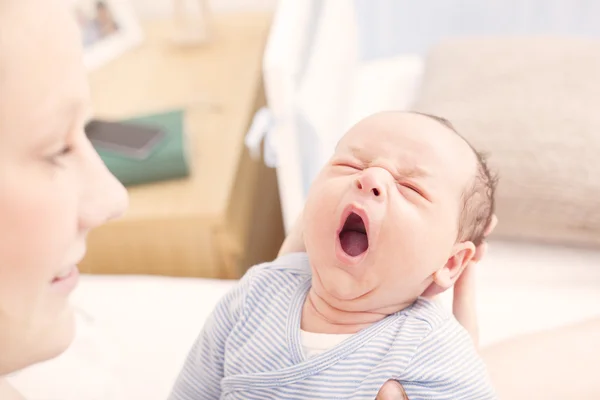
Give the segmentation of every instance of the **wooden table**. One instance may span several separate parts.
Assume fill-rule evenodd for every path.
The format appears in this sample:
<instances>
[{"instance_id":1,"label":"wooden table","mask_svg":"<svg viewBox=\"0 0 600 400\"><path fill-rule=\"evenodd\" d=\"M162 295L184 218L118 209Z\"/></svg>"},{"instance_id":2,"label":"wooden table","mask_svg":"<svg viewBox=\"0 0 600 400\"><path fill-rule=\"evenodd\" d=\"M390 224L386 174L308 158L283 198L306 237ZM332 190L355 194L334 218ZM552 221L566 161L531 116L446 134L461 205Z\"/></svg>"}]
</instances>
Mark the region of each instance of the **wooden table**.
<instances>
[{"instance_id":1,"label":"wooden table","mask_svg":"<svg viewBox=\"0 0 600 400\"><path fill-rule=\"evenodd\" d=\"M186 109L186 130L189 136L192 173L191 178L130 188L130 208L124 218L97 229L90 234L88 255L82 266L83 270L92 273L123 273L232 278L239 277L248 265L274 256L283 236L275 173L249 157L243 145L243 139L255 110L264 103L261 66L263 50L272 16L263 14L227 14L214 16L214 39L210 44L195 48L179 48L168 42L173 27L171 21L159 21L145 24L146 39L144 44L90 74L95 115L101 118L123 118L177 108Z\"/></svg>"}]
</instances>

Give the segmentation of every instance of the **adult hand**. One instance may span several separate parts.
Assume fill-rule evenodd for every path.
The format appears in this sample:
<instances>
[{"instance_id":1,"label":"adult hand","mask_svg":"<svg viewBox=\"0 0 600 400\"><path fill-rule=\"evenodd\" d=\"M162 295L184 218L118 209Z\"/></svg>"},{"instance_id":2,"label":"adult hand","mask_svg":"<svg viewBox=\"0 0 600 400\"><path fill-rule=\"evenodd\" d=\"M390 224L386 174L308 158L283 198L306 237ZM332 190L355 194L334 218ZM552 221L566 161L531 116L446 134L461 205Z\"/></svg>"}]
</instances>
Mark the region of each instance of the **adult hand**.
<instances>
[{"instance_id":1,"label":"adult hand","mask_svg":"<svg viewBox=\"0 0 600 400\"><path fill-rule=\"evenodd\" d=\"M478 342L478 326L475 308L475 266L485 255L487 251L487 242L483 241L476 249L475 255L468 264L462 274L456 282L454 286L453 307L453 312L456 318L469 333L477 346ZM377 396L376 400L409 400L404 390L399 382L391 380L384 384ZM496 216L494 215L485 233L486 238L491 233L496 226L498 221ZM423 295L430 296L435 296L443 290L436 291L435 287L430 289Z\"/></svg>"},{"instance_id":2,"label":"adult hand","mask_svg":"<svg viewBox=\"0 0 600 400\"><path fill-rule=\"evenodd\" d=\"M298 252L302 252L306 251L304 243L303 234L303 227L302 212L293 226L289 234L285 239L279 251L278 256L282 256L286 254Z\"/></svg>"},{"instance_id":3,"label":"adult hand","mask_svg":"<svg viewBox=\"0 0 600 400\"><path fill-rule=\"evenodd\" d=\"M488 246L486 241L483 241L476 249L475 255L468 264L454 285L453 302L453 314L458 321L469 333L477 348L479 337L479 333L477 316L476 312L475 289L476 284L475 273L476 264L485 256ZM497 224L497 217L494 215L484 235L488 236L493 230Z\"/></svg>"},{"instance_id":4,"label":"adult hand","mask_svg":"<svg viewBox=\"0 0 600 400\"><path fill-rule=\"evenodd\" d=\"M464 328L468 331L476 345L478 344L478 324L475 309L475 271L476 265L485 255L487 251L487 242L483 241L476 249L475 254L455 283L453 291L453 313L455 317ZM432 298L442 293L444 289L434 284L432 284L421 296ZM487 237L493 230L496 226L498 221L496 216L493 215L489 225L484 234Z\"/></svg>"},{"instance_id":5,"label":"adult hand","mask_svg":"<svg viewBox=\"0 0 600 400\"><path fill-rule=\"evenodd\" d=\"M388 380L382 387L377 395L376 400L409 400L405 392L400 383L394 380Z\"/></svg>"}]
</instances>

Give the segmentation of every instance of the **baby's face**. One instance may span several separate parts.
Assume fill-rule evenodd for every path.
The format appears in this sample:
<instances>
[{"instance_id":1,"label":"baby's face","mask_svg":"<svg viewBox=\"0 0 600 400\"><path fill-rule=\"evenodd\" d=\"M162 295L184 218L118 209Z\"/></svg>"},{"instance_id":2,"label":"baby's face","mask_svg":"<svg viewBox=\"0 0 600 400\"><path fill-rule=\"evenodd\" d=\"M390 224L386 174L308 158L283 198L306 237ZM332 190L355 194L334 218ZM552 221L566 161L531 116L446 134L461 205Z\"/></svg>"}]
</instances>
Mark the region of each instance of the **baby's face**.
<instances>
[{"instance_id":1,"label":"baby's face","mask_svg":"<svg viewBox=\"0 0 600 400\"><path fill-rule=\"evenodd\" d=\"M372 310L408 304L421 294L433 281L432 274L445 266L458 250L456 241L463 192L474 176L476 169L476 158L470 148L460 137L438 122L422 115L396 112L386 112L369 117L355 125L340 141L334 155L313 183L307 201L304 217L306 246L313 270L313 287L320 295L335 299L339 304L356 311Z\"/></svg>"}]
</instances>

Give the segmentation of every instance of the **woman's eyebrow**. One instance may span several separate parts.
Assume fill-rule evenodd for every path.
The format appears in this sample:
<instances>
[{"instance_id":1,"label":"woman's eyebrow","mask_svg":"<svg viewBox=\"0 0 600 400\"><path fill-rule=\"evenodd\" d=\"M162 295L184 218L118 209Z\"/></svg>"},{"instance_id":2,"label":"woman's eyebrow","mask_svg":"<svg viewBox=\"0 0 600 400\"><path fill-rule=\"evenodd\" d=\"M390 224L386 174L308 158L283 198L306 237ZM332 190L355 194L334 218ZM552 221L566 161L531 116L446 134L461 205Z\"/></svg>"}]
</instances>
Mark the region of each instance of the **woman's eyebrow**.
<instances>
[{"instance_id":1,"label":"woman's eyebrow","mask_svg":"<svg viewBox=\"0 0 600 400\"><path fill-rule=\"evenodd\" d=\"M86 117L88 108L85 102L81 99L74 98L66 101L57 107L48 108L38 115L34 123L35 129L40 132L41 138L40 146L46 146L50 145L62 135L66 134L76 120L81 117Z\"/></svg>"},{"instance_id":2,"label":"woman's eyebrow","mask_svg":"<svg viewBox=\"0 0 600 400\"><path fill-rule=\"evenodd\" d=\"M65 119L72 119L76 117L84 114L88 112L88 106L86 102L82 99L76 98L72 98L63 103L59 108L58 106L56 115Z\"/></svg>"}]
</instances>

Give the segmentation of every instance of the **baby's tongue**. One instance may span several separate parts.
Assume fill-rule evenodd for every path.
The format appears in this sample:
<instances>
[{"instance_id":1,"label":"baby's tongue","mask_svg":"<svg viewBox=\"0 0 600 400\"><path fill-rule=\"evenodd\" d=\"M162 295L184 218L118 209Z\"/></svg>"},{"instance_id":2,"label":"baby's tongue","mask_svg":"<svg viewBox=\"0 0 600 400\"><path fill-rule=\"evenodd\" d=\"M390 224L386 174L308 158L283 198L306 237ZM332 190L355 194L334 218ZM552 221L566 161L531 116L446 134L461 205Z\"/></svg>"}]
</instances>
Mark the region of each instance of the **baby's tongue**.
<instances>
[{"instance_id":1,"label":"baby's tongue","mask_svg":"<svg viewBox=\"0 0 600 400\"><path fill-rule=\"evenodd\" d=\"M340 241L342 249L350 256L355 257L365 252L368 248L368 239L366 234L364 233L353 231L347 230L349 231L343 231L340 235Z\"/></svg>"}]
</instances>

